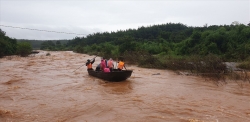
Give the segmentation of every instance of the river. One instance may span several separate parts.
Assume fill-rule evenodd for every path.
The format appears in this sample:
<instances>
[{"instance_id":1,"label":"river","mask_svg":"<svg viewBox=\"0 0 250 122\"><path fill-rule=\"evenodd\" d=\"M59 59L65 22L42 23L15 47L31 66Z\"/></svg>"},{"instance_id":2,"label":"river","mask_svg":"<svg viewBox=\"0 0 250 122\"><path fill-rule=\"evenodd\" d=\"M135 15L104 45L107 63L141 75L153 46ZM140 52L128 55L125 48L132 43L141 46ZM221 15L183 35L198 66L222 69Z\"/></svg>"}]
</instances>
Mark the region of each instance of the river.
<instances>
[{"instance_id":1,"label":"river","mask_svg":"<svg viewBox=\"0 0 250 122\"><path fill-rule=\"evenodd\" d=\"M46 56L47 51L41 51L40 53L29 57L19 57L13 56L0 59L0 122L48 122L115 122L153 122L151 121L164 122L168 121L175 122L250 122L250 84L246 82L236 83L232 81L218 85L201 77L180 75L169 70L148 69L126 64L127 69L133 69L132 76L125 81L119 82L108 82L88 75L85 64L86 60L95 57L84 54L80 54L69 51L56 52L50 51L51 56ZM100 57L97 57L94 67L100 62Z\"/></svg>"}]
</instances>

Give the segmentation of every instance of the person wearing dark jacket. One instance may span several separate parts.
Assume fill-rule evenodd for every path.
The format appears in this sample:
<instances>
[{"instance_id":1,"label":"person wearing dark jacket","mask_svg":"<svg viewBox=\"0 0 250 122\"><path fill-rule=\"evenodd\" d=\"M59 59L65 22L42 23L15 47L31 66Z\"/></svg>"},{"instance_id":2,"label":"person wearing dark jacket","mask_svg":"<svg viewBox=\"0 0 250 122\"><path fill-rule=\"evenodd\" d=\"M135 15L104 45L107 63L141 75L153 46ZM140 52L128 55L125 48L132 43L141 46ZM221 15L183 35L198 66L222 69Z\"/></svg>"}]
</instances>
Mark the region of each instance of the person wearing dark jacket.
<instances>
[{"instance_id":1,"label":"person wearing dark jacket","mask_svg":"<svg viewBox=\"0 0 250 122\"><path fill-rule=\"evenodd\" d=\"M101 71L101 64L102 63L98 64L95 70L96 71Z\"/></svg>"}]
</instances>

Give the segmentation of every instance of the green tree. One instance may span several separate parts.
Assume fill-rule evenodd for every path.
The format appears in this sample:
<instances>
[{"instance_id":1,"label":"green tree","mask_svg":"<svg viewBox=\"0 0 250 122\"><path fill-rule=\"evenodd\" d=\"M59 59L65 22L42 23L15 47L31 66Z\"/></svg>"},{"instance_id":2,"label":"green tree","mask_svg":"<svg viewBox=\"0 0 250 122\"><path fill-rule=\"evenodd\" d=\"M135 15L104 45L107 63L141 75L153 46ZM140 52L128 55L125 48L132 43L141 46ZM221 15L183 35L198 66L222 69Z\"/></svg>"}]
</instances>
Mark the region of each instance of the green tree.
<instances>
[{"instance_id":1,"label":"green tree","mask_svg":"<svg viewBox=\"0 0 250 122\"><path fill-rule=\"evenodd\" d=\"M18 54L23 57L27 56L31 53L32 49L31 44L28 42L21 42L17 43L17 54Z\"/></svg>"},{"instance_id":2,"label":"green tree","mask_svg":"<svg viewBox=\"0 0 250 122\"><path fill-rule=\"evenodd\" d=\"M8 55L12 55L16 53L17 42L16 39L9 38L9 37L5 35L6 33L0 29L0 57L6 56Z\"/></svg>"}]
</instances>

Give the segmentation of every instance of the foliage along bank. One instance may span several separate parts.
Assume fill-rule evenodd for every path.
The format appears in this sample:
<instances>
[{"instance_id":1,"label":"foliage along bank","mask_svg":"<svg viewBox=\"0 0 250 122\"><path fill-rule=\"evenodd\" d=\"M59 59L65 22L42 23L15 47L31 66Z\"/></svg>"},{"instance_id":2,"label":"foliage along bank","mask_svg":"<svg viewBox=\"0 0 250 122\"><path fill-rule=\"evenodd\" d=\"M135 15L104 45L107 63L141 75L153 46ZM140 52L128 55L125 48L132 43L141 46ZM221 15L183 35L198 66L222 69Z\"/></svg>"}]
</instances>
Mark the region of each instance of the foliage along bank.
<instances>
[{"instance_id":1,"label":"foliage along bank","mask_svg":"<svg viewBox=\"0 0 250 122\"><path fill-rule=\"evenodd\" d=\"M187 56L196 55L205 56L209 54L217 55L226 61L242 61L247 59L250 55L250 26L241 24L222 25L216 26L218 25L199 27L189 27L180 23L167 23L167 24L148 26L150 27L140 27L136 29L121 30L116 32L107 32L90 34L85 37L77 37L68 42L68 47L73 47L76 52L83 53L91 53L103 55L110 55L116 57L122 55L127 51L131 52L135 52L142 51L150 54L155 55L182 56Z\"/></svg>"},{"instance_id":2,"label":"foliage along bank","mask_svg":"<svg viewBox=\"0 0 250 122\"><path fill-rule=\"evenodd\" d=\"M31 44L27 42L17 42L17 40L9 37L5 35L7 34L6 33L0 29L0 58L2 58L4 56L14 55L27 56L31 53L32 49Z\"/></svg>"},{"instance_id":3,"label":"foliage along bank","mask_svg":"<svg viewBox=\"0 0 250 122\"><path fill-rule=\"evenodd\" d=\"M120 30L116 32L105 32L101 33L99 32L87 35L86 37L76 37L71 40L67 40L67 43L62 44L61 41L46 41L42 43L40 49L47 50L74 50L75 52L82 53L93 54L115 59L120 57L124 57L128 61L142 65L149 64L148 67L168 67L174 61L184 60L189 61L194 57L200 56L199 60L209 55L213 55L219 57L223 61L247 61L250 56L250 29L249 25L234 23L230 25L217 25L198 27L192 27L179 23L165 23L167 24L154 25L146 27L142 26L137 29Z\"/></svg>"},{"instance_id":4,"label":"foliage along bank","mask_svg":"<svg viewBox=\"0 0 250 122\"><path fill-rule=\"evenodd\" d=\"M223 62L232 61L236 62L245 61L249 64L250 56L250 29L249 25L234 23L230 25L218 25L199 27L189 27L180 23L168 23L166 24L149 26L147 27L140 27L136 29L121 30L116 32L107 32L90 34L85 37L76 37L67 44L69 47L73 47L75 52L93 54L106 57L116 59L123 56L127 61L138 64L139 66L153 68L158 68L179 69L196 71L204 73L219 72L225 72L227 66L223 66ZM191 66L188 62L193 62ZM207 62L202 64L201 62ZM210 59L206 61L205 59Z\"/></svg>"}]
</instances>

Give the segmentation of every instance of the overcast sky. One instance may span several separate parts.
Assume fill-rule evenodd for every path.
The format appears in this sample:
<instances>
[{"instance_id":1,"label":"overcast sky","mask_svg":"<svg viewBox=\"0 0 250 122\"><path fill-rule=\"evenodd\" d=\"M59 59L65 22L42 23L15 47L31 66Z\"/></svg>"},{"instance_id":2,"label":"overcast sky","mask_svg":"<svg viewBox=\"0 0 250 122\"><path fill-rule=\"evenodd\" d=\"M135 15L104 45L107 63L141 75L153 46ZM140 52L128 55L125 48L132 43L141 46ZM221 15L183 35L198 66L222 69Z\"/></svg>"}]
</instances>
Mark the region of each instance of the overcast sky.
<instances>
[{"instance_id":1,"label":"overcast sky","mask_svg":"<svg viewBox=\"0 0 250 122\"><path fill-rule=\"evenodd\" d=\"M190 26L202 26L206 24L211 25L229 25L235 21L246 25L246 24L250 23L250 0L0 0L0 28L5 31L7 36L18 39L34 39L39 40L62 39L72 39L77 36L80 37L99 32L108 32L120 30L133 29L137 29L138 27L159 24L170 23L181 23ZM59 32L74 33L76 34L70 34L49 32L37 31L36 30L45 30ZM21 28L37 29L35 30L20 29ZM84 34L82 35L76 35L78 34ZM12 28L17 27L19 28Z\"/></svg>"}]
</instances>

